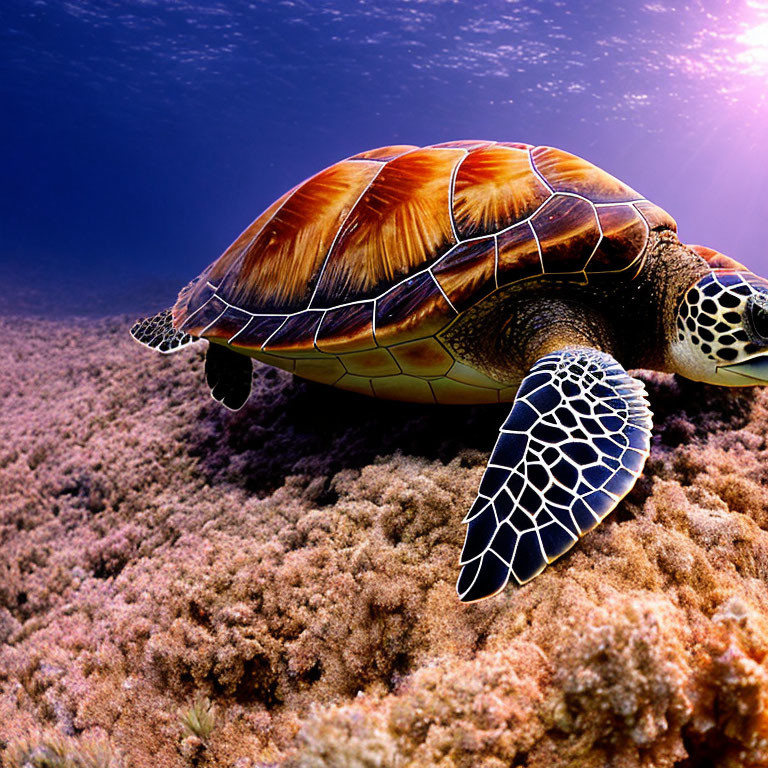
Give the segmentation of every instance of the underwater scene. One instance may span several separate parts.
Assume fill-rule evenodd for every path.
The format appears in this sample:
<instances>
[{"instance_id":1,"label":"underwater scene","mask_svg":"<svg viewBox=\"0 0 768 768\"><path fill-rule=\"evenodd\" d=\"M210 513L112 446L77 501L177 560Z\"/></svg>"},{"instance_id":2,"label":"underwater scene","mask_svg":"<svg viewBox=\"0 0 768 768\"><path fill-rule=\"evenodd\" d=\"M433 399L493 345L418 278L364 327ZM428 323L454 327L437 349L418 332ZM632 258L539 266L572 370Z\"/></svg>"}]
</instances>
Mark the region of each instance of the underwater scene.
<instances>
[{"instance_id":1,"label":"underwater scene","mask_svg":"<svg viewBox=\"0 0 768 768\"><path fill-rule=\"evenodd\" d=\"M529 0L9 0L0 7L3 174L0 234L0 766L32 768L766 768L768 756L768 1L661 2Z\"/></svg>"}]
</instances>

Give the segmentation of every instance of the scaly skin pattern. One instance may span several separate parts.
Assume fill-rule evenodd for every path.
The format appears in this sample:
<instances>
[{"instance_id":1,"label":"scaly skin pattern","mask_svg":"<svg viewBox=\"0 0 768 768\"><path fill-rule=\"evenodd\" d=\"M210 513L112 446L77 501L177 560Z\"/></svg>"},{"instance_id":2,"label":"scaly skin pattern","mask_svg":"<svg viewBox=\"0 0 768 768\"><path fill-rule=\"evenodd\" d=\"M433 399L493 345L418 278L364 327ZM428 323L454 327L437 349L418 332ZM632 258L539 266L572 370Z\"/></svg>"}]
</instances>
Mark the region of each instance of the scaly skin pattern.
<instances>
[{"instance_id":1,"label":"scaly skin pattern","mask_svg":"<svg viewBox=\"0 0 768 768\"><path fill-rule=\"evenodd\" d=\"M432 147L388 147L354 156L321 172L274 202L199 278L182 291L173 312L175 328L309 379L377 397L428 403L479 403L511 401L521 378L538 356L565 343L586 344L615 353L628 365L656 362L664 369L659 342L667 336L669 291L680 292L708 268L704 258L680 245L674 236L675 220L618 180L578 157L553 148L489 142L456 142Z\"/></svg>"}]
</instances>

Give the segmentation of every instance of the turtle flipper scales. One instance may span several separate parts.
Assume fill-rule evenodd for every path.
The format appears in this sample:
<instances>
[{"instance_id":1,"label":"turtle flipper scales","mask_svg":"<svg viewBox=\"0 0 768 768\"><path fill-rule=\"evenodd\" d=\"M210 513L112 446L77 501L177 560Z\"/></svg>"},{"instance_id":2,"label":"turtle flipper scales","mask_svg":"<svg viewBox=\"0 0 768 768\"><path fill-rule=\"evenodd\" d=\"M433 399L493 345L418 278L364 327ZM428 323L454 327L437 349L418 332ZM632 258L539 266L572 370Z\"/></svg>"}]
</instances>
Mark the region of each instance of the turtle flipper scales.
<instances>
[{"instance_id":1,"label":"turtle flipper scales","mask_svg":"<svg viewBox=\"0 0 768 768\"><path fill-rule=\"evenodd\" d=\"M237 353L219 344L209 343L206 355L205 370L206 380L211 392L212 397L230 410L236 411L243 407L250 395L252 383L252 358Z\"/></svg>"},{"instance_id":2,"label":"turtle flipper scales","mask_svg":"<svg viewBox=\"0 0 768 768\"><path fill-rule=\"evenodd\" d=\"M188 334L175 329L172 322L171 310L166 309L153 316L138 320L130 330L131 336L141 344L164 354L170 354L198 340L197 338Z\"/></svg>"},{"instance_id":3,"label":"turtle flipper scales","mask_svg":"<svg viewBox=\"0 0 768 768\"><path fill-rule=\"evenodd\" d=\"M569 348L548 354L537 361L521 384L510 413L502 428L479 489L478 497L464 520L468 525L456 590L462 602L471 602L497 594L511 578L521 585L527 582L574 545L579 538L599 523L633 487L649 454L652 418L643 383L631 377L611 355L589 348Z\"/></svg>"}]
</instances>

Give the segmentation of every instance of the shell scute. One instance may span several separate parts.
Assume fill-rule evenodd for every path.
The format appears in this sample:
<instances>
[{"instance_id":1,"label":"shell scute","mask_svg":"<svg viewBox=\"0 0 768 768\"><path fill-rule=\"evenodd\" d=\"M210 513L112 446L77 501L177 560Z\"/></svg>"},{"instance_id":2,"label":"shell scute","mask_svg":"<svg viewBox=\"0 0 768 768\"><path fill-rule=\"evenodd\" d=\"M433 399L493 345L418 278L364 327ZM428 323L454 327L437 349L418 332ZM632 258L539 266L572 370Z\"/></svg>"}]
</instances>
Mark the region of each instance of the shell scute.
<instances>
[{"instance_id":1,"label":"shell scute","mask_svg":"<svg viewBox=\"0 0 768 768\"><path fill-rule=\"evenodd\" d=\"M499 389L501 385L496 381L490 378L473 368L463 363L456 361L447 374L447 377L457 382L472 386L484 388Z\"/></svg>"},{"instance_id":2,"label":"shell scute","mask_svg":"<svg viewBox=\"0 0 768 768\"><path fill-rule=\"evenodd\" d=\"M235 336L245 328L252 316L237 307L227 306L211 327L205 334L205 337L211 339L217 339L228 342L231 338Z\"/></svg>"},{"instance_id":3,"label":"shell scute","mask_svg":"<svg viewBox=\"0 0 768 768\"><path fill-rule=\"evenodd\" d=\"M267 364L286 371L293 373L295 372L296 365L299 361L295 358L268 353L261 351L254 351L251 355L256 359Z\"/></svg>"},{"instance_id":4,"label":"shell scute","mask_svg":"<svg viewBox=\"0 0 768 768\"><path fill-rule=\"evenodd\" d=\"M750 271L747 267L733 259L709 247L697 245L688 245L689 248L706 261L712 269L723 269L741 271Z\"/></svg>"},{"instance_id":5,"label":"shell scute","mask_svg":"<svg viewBox=\"0 0 768 768\"><path fill-rule=\"evenodd\" d=\"M387 399L399 400L406 399L410 402L425 403L435 403L435 398L429 383L422 379L412 376L395 376L372 379L372 386L376 397Z\"/></svg>"},{"instance_id":6,"label":"shell scute","mask_svg":"<svg viewBox=\"0 0 768 768\"><path fill-rule=\"evenodd\" d=\"M532 150L534 147L530 144L519 142L497 142L497 145L500 146L507 147L515 149L522 149L528 151Z\"/></svg>"},{"instance_id":7,"label":"shell scute","mask_svg":"<svg viewBox=\"0 0 768 768\"><path fill-rule=\"evenodd\" d=\"M495 233L528 217L550 196L550 192L533 171L527 150L492 144L469 153L459 166L454 183L453 213L460 238L476 237Z\"/></svg>"},{"instance_id":8,"label":"shell scute","mask_svg":"<svg viewBox=\"0 0 768 768\"><path fill-rule=\"evenodd\" d=\"M269 339L264 347L265 351L283 354L297 355L302 354L315 354L314 340L315 334L322 318L322 312L308 310L288 317L285 321Z\"/></svg>"},{"instance_id":9,"label":"shell scute","mask_svg":"<svg viewBox=\"0 0 768 768\"><path fill-rule=\"evenodd\" d=\"M355 351L375 348L376 344L373 333L373 323L374 301L344 306L326 311L316 335L316 344L319 350L326 352Z\"/></svg>"},{"instance_id":10,"label":"shell scute","mask_svg":"<svg viewBox=\"0 0 768 768\"><path fill-rule=\"evenodd\" d=\"M385 345L433 335L441 330L457 315L444 297L432 275L427 271L404 281L378 299L376 305L375 336L377 343Z\"/></svg>"},{"instance_id":11,"label":"shell scute","mask_svg":"<svg viewBox=\"0 0 768 768\"><path fill-rule=\"evenodd\" d=\"M404 278L417 267L428 265L445 253L454 243L449 204L450 179L454 167L465 154L462 150L438 150L426 148L408 153L389 162L366 190L341 230L338 239L328 257L311 306L327 308L343 302L372 298Z\"/></svg>"},{"instance_id":12,"label":"shell scute","mask_svg":"<svg viewBox=\"0 0 768 768\"><path fill-rule=\"evenodd\" d=\"M335 386L345 390L368 396L374 396L371 380L366 376L361 376L345 373L343 377L336 382Z\"/></svg>"},{"instance_id":13,"label":"shell scute","mask_svg":"<svg viewBox=\"0 0 768 768\"><path fill-rule=\"evenodd\" d=\"M381 163L373 162L342 161L312 177L297 188L268 221L227 273L218 289L222 296L233 305L244 307L257 307L262 312L291 312L303 309L309 301L314 281L339 228L359 196L383 167Z\"/></svg>"},{"instance_id":14,"label":"shell scute","mask_svg":"<svg viewBox=\"0 0 768 768\"><path fill-rule=\"evenodd\" d=\"M294 371L296 375L314 381L325 384L333 385L341 379L346 373L345 369L337 357L328 356L324 358L302 358L296 360Z\"/></svg>"},{"instance_id":15,"label":"shell scute","mask_svg":"<svg viewBox=\"0 0 768 768\"><path fill-rule=\"evenodd\" d=\"M495 289L496 249L494 236L484 239L460 244L453 249L431 269L433 274L443 291L456 309L462 311Z\"/></svg>"},{"instance_id":16,"label":"shell scute","mask_svg":"<svg viewBox=\"0 0 768 768\"><path fill-rule=\"evenodd\" d=\"M470 151L493 144L495 142L483 140L457 140L430 145L430 148L445 149L464 149Z\"/></svg>"},{"instance_id":17,"label":"shell scute","mask_svg":"<svg viewBox=\"0 0 768 768\"><path fill-rule=\"evenodd\" d=\"M207 296L204 301L192 314L188 315L178 327L178 330L189 333L194 336L201 336L204 331L216 323L217 319L223 316L227 309L227 304L223 301L210 288L206 290Z\"/></svg>"},{"instance_id":18,"label":"shell scute","mask_svg":"<svg viewBox=\"0 0 768 768\"><path fill-rule=\"evenodd\" d=\"M557 195L549 200L532 219L531 224L536 233L541 249L541 258L545 273L576 273L583 271L598 244L600 237L595 210L589 202L575 197Z\"/></svg>"},{"instance_id":19,"label":"shell scute","mask_svg":"<svg viewBox=\"0 0 768 768\"><path fill-rule=\"evenodd\" d=\"M646 221L651 230L658 229L670 229L677 233L677 223L667 212L647 200L643 200L635 203L634 205Z\"/></svg>"},{"instance_id":20,"label":"shell scute","mask_svg":"<svg viewBox=\"0 0 768 768\"><path fill-rule=\"evenodd\" d=\"M443 376L454 365L454 359L437 339L431 337L401 344L388 349L391 353L404 373L412 375L438 377Z\"/></svg>"},{"instance_id":21,"label":"shell scute","mask_svg":"<svg viewBox=\"0 0 768 768\"><path fill-rule=\"evenodd\" d=\"M406 153L420 148L414 145L392 145L373 149L359 153L349 158L351 160L374 160L382 162L386 162Z\"/></svg>"},{"instance_id":22,"label":"shell scute","mask_svg":"<svg viewBox=\"0 0 768 768\"><path fill-rule=\"evenodd\" d=\"M339 357L346 371L351 374L361 375L371 378L382 376L395 375L400 373L400 369L389 351L383 348L377 348L367 351L347 353Z\"/></svg>"},{"instance_id":23,"label":"shell scute","mask_svg":"<svg viewBox=\"0 0 768 768\"><path fill-rule=\"evenodd\" d=\"M647 243L649 230L646 223L634 207L630 205L618 205L597 208L597 212L603 237L597 250L587 266L588 273L620 271L629 267L641 256Z\"/></svg>"},{"instance_id":24,"label":"shell scute","mask_svg":"<svg viewBox=\"0 0 768 768\"><path fill-rule=\"evenodd\" d=\"M641 199L642 195L611 175L589 162L573 154L551 147L537 147L530 152L533 162L538 171L555 192L566 192L581 195L596 203L605 202L627 202Z\"/></svg>"},{"instance_id":25,"label":"shell scute","mask_svg":"<svg viewBox=\"0 0 768 768\"><path fill-rule=\"evenodd\" d=\"M296 185L281 196L270 205L249 225L227 249L221 257L212 264L207 276L207 279L217 284L250 247L255 239L274 216L293 195L300 185Z\"/></svg>"},{"instance_id":26,"label":"shell scute","mask_svg":"<svg viewBox=\"0 0 768 768\"><path fill-rule=\"evenodd\" d=\"M497 276L499 287L523 279L541 275L543 271L538 245L530 223L524 223L504 232L498 236L498 271Z\"/></svg>"},{"instance_id":27,"label":"shell scute","mask_svg":"<svg viewBox=\"0 0 768 768\"><path fill-rule=\"evenodd\" d=\"M231 338L230 342L233 347L240 347L246 349L260 349L263 345L285 321L285 316L275 315L266 315L262 316L253 316L246 325L236 336Z\"/></svg>"}]
</instances>

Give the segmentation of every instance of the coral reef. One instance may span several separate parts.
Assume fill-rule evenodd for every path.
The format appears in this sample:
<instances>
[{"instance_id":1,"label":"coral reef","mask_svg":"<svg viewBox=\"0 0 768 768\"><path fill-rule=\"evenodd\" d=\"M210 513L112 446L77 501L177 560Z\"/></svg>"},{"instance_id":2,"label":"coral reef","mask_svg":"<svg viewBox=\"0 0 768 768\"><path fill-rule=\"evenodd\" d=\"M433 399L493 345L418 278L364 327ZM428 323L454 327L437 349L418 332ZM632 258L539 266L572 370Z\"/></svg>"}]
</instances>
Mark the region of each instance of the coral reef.
<instances>
[{"instance_id":1,"label":"coral reef","mask_svg":"<svg viewBox=\"0 0 768 768\"><path fill-rule=\"evenodd\" d=\"M768 393L758 390L725 391L651 374L646 376L657 421L652 455L643 478L611 517L532 583L478 604L461 605L453 592L466 512L507 407L427 407L377 402L293 380L289 375L256 365L254 394L242 412L228 413L210 399L202 377L203 344L168 357L151 354L128 339L129 318L55 321L8 316L0 321L0 631L0 762L10 765L186 766L404 768L576 768L755 767L768 765Z\"/></svg>"}]
</instances>

